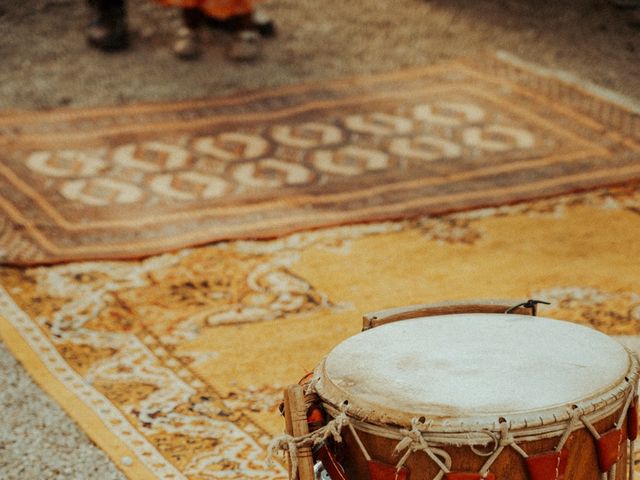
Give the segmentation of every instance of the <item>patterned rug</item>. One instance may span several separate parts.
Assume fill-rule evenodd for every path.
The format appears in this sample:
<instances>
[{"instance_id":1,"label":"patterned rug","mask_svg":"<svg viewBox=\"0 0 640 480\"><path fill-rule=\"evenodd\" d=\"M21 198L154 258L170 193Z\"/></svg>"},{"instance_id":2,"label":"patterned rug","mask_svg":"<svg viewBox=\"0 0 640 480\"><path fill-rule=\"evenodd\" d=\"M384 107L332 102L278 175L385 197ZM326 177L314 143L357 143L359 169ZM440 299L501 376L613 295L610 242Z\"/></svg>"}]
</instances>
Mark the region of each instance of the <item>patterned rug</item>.
<instances>
[{"instance_id":1,"label":"patterned rug","mask_svg":"<svg viewBox=\"0 0 640 480\"><path fill-rule=\"evenodd\" d=\"M284 479L283 466L266 464L266 447L271 437L283 431L283 421L275 410L285 384L295 382L341 340L360 331L362 313L393 306L471 298L543 298L554 304L541 313L589 325L616 337L635 348L640 347L640 292L637 287L640 262L640 206L640 187L597 191L402 222L340 227L296 234L272 241L236 241L170 253L140 261L89 262L23 269L0 266L0 337L36 380L64 408L131 479Z\"/></svg>"},{"instance_id":2,"label":"patterned rug","mask_svg":"<svg viewBox=\"0 0 640 480\"><path fill-rule=\"evenodd\" d=\"M491 58L475 64L456 61L412 71L305 86L296 86L202 101L4 115L0 117L0 260L6 264L27 265L87 259L136 258L218 240L268 238L317 227L403 218L511 203L640 179L640 116L577 87Z\"/></svg>"}]
</instances>

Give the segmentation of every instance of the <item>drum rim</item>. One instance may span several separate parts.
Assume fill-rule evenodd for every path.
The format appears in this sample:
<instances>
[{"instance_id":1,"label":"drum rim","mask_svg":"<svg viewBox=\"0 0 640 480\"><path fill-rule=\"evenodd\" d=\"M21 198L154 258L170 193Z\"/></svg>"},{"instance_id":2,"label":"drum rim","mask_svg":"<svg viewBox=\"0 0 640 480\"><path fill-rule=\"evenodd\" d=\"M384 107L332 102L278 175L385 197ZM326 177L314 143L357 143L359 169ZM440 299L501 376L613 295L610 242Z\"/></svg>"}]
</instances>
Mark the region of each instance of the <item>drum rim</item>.
<instances>
[{"instance_id":1,"label":"drum rim","mask_svg":"<svg viewBox=\"0 0 640 480\"><path fill-rule=\"evenodd\" d=\"M627 375L605 393L589 397L577 402L554 406L546 409L523 412L497 414L441 420L429 416L427 412L421 414L404 414L400 416L378 415L372 414L377 406L351 400L346 395L330 397L317 373L324 365L324 360L314 372L310 388L318 395L325 410L334 418L344 411L358 430L393 439L402 439L415 418L424 419L429 428L425 435L434 445L488 445L494 437L488 436L486 432L499 433L505 420L516 439L524 441L555 437L563 434L568 425L572 420L573 411L577 408L583 416L593 423L603 420L623 408L628 396L635 392L639 374L639 363L635 354L625 347L631 363ZM579 422L573 429L574 431L585 427ZM347 405L343 400L350 400ZM334 386L335 391L341 391Z\"/></svg>"},{"instance_id":2,"label":"drum rim","mask_svg":"<svg viewBox=\"0 0 640 480\"><path fill-rule=\"evenodd\" d=\"M462 434L467 437L471 433L484 431L499 432L504 422L508 422L509 428L520 436L534 435L538 439L540 434L554 436L556 430L561 432L566 428L566 424L572 417L572 411L577 408L591 421L596 422L609 416L622 407L631 391L635 391L640 371L638 357L628 348L620 344L627 354L628 360L627 370L619 379L583 398L570 402L565 402L538 409L497 413L489 413L460 417L430 416L428 411L422 412L394 412L387 407L354 397L333 383L327 373L325 367L328 356L324 358L314 371L311 384L329 413L334 416L345 409L348 416L364 430L371 429L378 431L381 427L388 431L386 436L398 438L394 431L410 428L412 420L421 418L429 422L429 432L448 434Z\"/></svg>"}]
</instances>

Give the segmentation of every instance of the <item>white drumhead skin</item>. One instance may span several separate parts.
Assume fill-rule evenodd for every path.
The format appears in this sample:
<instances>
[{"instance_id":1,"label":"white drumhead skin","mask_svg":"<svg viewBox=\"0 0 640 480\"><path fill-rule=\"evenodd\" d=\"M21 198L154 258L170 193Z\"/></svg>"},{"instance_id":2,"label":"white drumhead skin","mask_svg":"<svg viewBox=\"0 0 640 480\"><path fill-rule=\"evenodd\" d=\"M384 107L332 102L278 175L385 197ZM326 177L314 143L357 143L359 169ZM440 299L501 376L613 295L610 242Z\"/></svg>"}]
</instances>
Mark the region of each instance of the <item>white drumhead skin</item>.
<instances>
[{"instance_id":1,"label":"white drumhead skin","mask_svg":"<svg viewBox=\"0 0 640 480\"><path fill-rule=\"evenodd\" d=\"M325 391L333 402L346 400L359 410L372 409L392 422L397 411L399 418L426 416L442 420L537 411L567 405L605 393L624 379L631 366L630 356L622 345L598 331L572 323L539 317L503 314L459 314L418 318L387 324L356 335L339 344L327 357L317 371L319 378L318 391L322 397Z\"/></svg>"}]
</instances>

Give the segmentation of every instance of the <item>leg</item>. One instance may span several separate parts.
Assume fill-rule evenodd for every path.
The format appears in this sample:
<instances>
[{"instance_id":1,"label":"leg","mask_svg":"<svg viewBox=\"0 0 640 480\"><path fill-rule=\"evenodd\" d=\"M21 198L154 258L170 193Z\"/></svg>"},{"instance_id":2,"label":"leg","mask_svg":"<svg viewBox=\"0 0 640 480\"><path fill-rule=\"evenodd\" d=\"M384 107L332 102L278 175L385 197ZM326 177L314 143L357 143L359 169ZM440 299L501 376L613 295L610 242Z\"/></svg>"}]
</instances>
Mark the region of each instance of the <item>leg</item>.
<instances>
[{"instance_id":1,"label":"leg","mask_svg":"<svg viewBox=\"0 0 640 480\"><path fill-rule=\"evenodd\" d=\"M199 35L199 29L203 21L203 13L197 8L182 8L182 17L183 25L178 31L177 39L174 45L174 52L180 59L194 59L200 56L201 50Z\"/></svg>"},{"instance_id":2,"label":"leg","mask_svg":"<svg viewBox=\"0 0 640 480\"><path fill-rule=\"evenodd\" d=\"M89 5L92 10L93 17L87 32L87 40L90 45L104 51L116 51L126 49L129 45L129 38L126 19L126 9L125 0L89 0Z\"/></svg>"}]
</instances>

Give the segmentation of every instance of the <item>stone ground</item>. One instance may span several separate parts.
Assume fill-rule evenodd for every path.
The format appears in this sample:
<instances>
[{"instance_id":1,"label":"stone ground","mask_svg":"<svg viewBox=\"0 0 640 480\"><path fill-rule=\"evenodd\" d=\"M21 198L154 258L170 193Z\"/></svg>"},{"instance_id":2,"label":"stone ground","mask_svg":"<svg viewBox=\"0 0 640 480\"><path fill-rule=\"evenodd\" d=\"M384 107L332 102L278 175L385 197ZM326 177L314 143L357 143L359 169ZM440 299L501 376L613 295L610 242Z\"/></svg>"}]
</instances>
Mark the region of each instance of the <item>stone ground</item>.
<instances>
[{"instance_id":1,"label":"stone ground","mask_svg":"<svg viewBox=\"0 0 640 480\"><path fill-rule=\"evenodd\" d=\"M59 406L38 388L6 349L0 342L0 417L0 478L7 480L124 480L125 478L110 461L65 414Z\"/></svg>"},{"instance_id":2,"label":"stone ground","mask_svg":"<svg viewBox=\"0 0 640 480\"><path fill-rule=\"evenodd\" d=\"M82 0L31 0L27 2L0 0L0 110L124 104L139 101L153 101L205 97L235 91L392 70L429 64L456 57L474 57L504 50L545 67L565 70L578 77L640 101L640 15L617 9L605 0L484 0L480 1L448 0L270 0L263 6L276 20L280 35L265 42L261 60L239 65L225 59L224 52L230 38L221 32L207 32L205 56L195 62L176 61L170 50L177 19L176 11L155 6L152 2L131 2L130 22L133 33L133 48L125 53L107 55L87 48L83 36L88 13ZM0 460L0 479L123 479L120 472L33 382L0 344Z\"/></svg>"}]
</instances>

